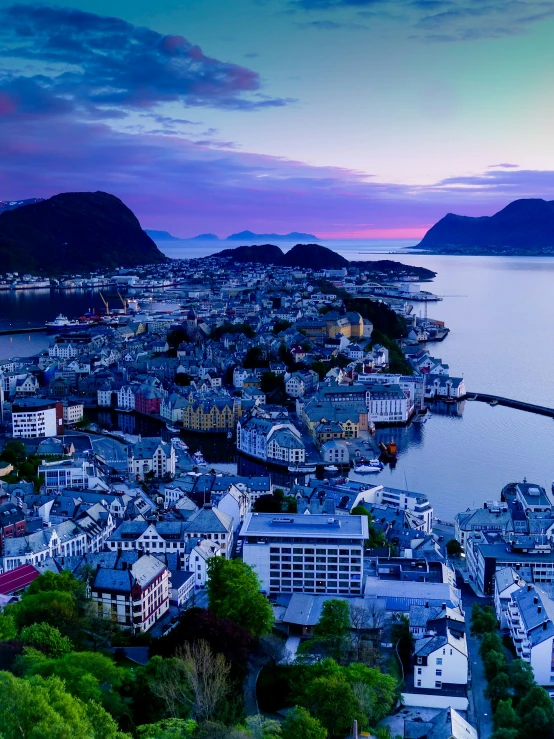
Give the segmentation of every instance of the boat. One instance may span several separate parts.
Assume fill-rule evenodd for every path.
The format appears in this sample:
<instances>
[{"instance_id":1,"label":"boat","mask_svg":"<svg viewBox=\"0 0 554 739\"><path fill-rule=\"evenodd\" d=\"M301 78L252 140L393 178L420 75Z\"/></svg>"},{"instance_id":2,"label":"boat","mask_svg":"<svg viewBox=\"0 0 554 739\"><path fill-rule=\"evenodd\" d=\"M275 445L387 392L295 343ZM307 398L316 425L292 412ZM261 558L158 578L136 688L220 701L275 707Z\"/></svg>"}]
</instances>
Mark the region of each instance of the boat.
<instances>
[{"instance_id":1,"label":"boat","mask_svg":"<svg viewBox=\"0 0 554 739\"><path fill-rule=\"evenodd\" d=\"M171 444L175 447L180 449L184 451L188 450L188 445L184 442L178 437L172 437L170 440Z\"/></svg>"},{"instance_id":2,"label":"boat","mask_svg":"<svg viewBox=\"0 0 554 739\"><path fill-rule=\"evenodd\" d=\"M179 428L173 426L167 423L166 422L166 426L167 430L173 433L179 433Z\"/></svg>"},{"instance_id":3,"label":"boat","mask_svg":"<svg viewBox=\"0 0 554 739\"><path fill-rule=\"evenodd\" d=\"M45 322L45 326L49 333L62 333L70 331L80 326L79 320L69 320L67 317L60 313L54 321L49 322Z\"/></svg>"},{"instance_id":4,"label":"boat","mask_svg":"<svg viewBox=\"0 0 554 739\"><path fill-rule=\"evenodd\" d=\"M227 434L227 438L230 439L232 439L233 434L232 433L230 430Z\"/></svg>"},{"instance_id":5,"label":"boat","mask_svg":"<svg viewBox=\"0 0 554 739\"><path fill-rule=\"evenodd\" d=\"M379 443L379 447L381 451L383 457L388 461L396 460L397 456L397 446L395 441L393 440L386 444L382 442Z\"/></svg>"},{"instance_id":6,"label":"boat","mask_svg":"<svg viewBox=\"0 0 554 739\"><path fill-rule=\"evenodd\" d=\"M203 455L199 450L192 455L193 462L198 466L207 466L207 462L204 459Z\"/></svg>"},{"instance_id":7,"label":"boat","mask_svg":"<svg viewBox=\"0 0 554 739\"><path fill-rule=\"evenodd\" d=\"M330 465L326 465L324 468L325 471L334 473L337 472L338 472L338 467L332 464Z\"/></svg>"},{"instance_id":8,"label":"boat","mask_svg":"<svg viewBox=\"0 0 554 739\"><path fill-rule=\"evenodd\" d=\"M380 473L384 466L379 463L376 465L368 463L366 464L361 464L354 467L354 472L361 474L369 474Z\"/></svg>"}]
</instances>

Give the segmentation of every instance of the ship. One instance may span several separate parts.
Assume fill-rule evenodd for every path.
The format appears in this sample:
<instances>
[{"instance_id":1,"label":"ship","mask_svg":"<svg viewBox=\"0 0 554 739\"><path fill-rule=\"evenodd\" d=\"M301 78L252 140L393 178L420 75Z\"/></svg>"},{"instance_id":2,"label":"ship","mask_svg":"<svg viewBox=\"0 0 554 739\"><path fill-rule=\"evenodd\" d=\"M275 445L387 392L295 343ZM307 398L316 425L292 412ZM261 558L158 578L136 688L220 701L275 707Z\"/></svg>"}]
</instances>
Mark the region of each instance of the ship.
<instances>
[{"instance_id":1,"label":"ship","mask_svg":"<svg viewBox=\"0 0 554 739\"><path fill-rule=\"evenodd\" d=\"M386 461L395 461L397 457L397 446L395 441L392 439L389 443L385 444L382 442L379 443L379 449L381 450L382 456Z\"/></svg>"},{"instance_id":2,"label":"ship","mask_svg":"<svg viewBox=\"0 0 554 739\"><path fill-rule=\"evenodd\" d=\"M65 316L63 314L59 314L55 320L50 322L46 322L45 326L49 334L50 333L56 333L58 334L68 332L80 326L79 320L70 320Z\"/></svg>"}]
</instances>

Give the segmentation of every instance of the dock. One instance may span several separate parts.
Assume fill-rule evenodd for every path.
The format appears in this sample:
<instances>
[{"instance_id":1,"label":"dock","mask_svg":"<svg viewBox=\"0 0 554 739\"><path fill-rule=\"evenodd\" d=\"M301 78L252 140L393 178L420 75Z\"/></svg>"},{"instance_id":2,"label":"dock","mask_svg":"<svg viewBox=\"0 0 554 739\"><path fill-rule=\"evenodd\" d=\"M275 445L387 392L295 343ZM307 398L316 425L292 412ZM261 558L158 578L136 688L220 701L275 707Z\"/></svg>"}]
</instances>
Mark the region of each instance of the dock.
<instances>
[{"instance_id":1,"label":"dock","mask_svg":"<svg viewBox=\"0 0 554 739\"><path fill-rule=\"evenodd\" d=\"M8 336L12 335L34 333L43 332L47 331L46 327L28 327L26 328L16 328L10 329L0 330L0 336Z\"/></svg>"},{"instance_id":2,"label":"dock","mask_svg":"<svg viewBox=\"0 0 554 739\"><path fill-rule=\"evenodd\" d=\"M551 408L513 399L503 397L492 394L476 393L468 391L465 397L466 400L473 401L484 402L494 406L499 405L533 413L549 417L554 418L554 408Z\"/></svg>"}]
</instances>

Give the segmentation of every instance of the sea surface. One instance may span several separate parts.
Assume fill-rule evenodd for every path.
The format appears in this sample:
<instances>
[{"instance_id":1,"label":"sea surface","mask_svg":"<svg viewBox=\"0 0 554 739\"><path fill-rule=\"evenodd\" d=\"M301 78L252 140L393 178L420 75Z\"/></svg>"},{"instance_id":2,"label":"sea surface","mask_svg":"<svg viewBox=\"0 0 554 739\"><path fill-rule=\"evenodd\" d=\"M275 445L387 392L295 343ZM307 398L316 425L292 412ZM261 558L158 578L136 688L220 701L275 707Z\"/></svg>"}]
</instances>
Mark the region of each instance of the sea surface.
<instances>
[{"instance_id":1,"label":"sea surface","mask_svg":"<svg viewBox=\"0 0 554 739\"><path fill-rule=\"evenodd\" d=\"M424 287L443 297L442 301L428 304L428 316L443 320L452 331L444 342L429 345L432 354L450 365L450 375L464 377L468 391L490 392L554 408L554 258L429 256L413 255L405 250L411 243L406 241L321 242L352 260L392 258L414 265L427 267L437 272L436 279ZM465 401L459 415L449 406L438 407L424 426L377 431L377 437L387 441L393 435L399 446L399 459L395 470L388 468L371 479L382 483L428 494L439 518L451 520L456 512L498 497L504 483L525 478L550 488L554 475L554 420L512 409ZM97 292L80 290L55 292L0 291L0 329L41 324L62 312L71 318L79 315L93 307L102 308ZM52 339L44 334L0 336L0 357L25 356L44 350ZM206 256L234 244L211 242L159 242L163 251L175 258ZM414 303L414 314L424 314L424 304ZM285 250L293 244L279 244Z\"/></svg>"}]
</instances>

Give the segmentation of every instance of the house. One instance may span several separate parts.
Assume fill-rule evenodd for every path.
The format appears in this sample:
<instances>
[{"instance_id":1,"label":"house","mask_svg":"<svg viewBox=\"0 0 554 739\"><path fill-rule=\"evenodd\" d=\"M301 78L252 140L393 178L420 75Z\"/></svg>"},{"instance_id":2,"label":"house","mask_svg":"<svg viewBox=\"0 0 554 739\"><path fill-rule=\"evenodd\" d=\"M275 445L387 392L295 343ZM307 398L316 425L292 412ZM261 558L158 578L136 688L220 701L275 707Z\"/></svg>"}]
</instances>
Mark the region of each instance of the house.
<instances>
[{"instance_id":1,"label":"house","mask_svg":"<svg viewBox=\"0 0 554 739\"><path fill-rule=\"evenodd\" d=\"M123 553L108 567L98 566L93 580L90 586L92 600L96 605L98 615L115 621L124 628L128 628L135 632L147 632L169 609L169 572L165 564L155 557L149 554L129 556L129 553Z\"/></svg>"},{"instance_id":2,"label":"house","mask_svg":"<svg viewBox=\"0 0 554 739\"><path fill-rule=\"evenodd\" d=\"M52 402L36 398L21 399L12 405L12 433L14 438L39 438L55 436L63 433L63 402Z\"/></svg>"},{"instance_id":3,"label":"house","mask_svg":"<svg viewBox=\"0 0 554 739\"><path fill-rule=\"evenodd\" d=\"M466 394L465 383L463 378L456 378L445 375L436 376L427 374L425 378L425 397L429 399L436 399L447 398L462 399Z\"/></svg>"},{"instance_id":4,"label":"house","mask_svg":"<svg viewBox=\"0 0 554 739\"><path fill-rule=\"evenodd\" d=\"M65 426L73 426L83 420L84 414L84 406L82 402L76 401L64 400L63 405L63 421Z\"/></svg>"},{"instance_id":5,"label":"house","mask_svg":"<svg viewBox=\"0 0 554 739\"><path fill-rule=\"evenodd\" d=\"M124 385L117 390L117 408L123 410L135 410L135 394L138 386Z\"/></svg>"},{"instance_id":6,"label":"house","mask_svg":"<svg viewBox=\"0 0 554 739\"><path fill-rule=\"evenodd\" d=\"M506 615L506 619L518 658L528 662L533 669L535 681L540 685L550 687L554 681L554 666L552 658L554 646L554 603L548 592L536 583L527 585L512 592L511 599Z\"/></svg>"},{"instance_id":7,"label":"house","mask_svg":"<svg viewBox=\"0 0 554 739\"><path fill-rule=\"evenodd\" d=\"M257 417L250 414L246 414L237 424L237 449L252 456L279 464L300 464L306 461L306 451L299 430L289 421L284 421L275 422L269 419Z\"/></svg>"},{"instance_id":8,"label":"house","mask_svg":"<svg viewBox=\"0 0 554 739\"><path fill-rule=\"evenodd\" d=\"M139 479L152 472L155 478L162 478L167 475L171 476L175 475L176 454L173 445L168 443L157 437L145 437L136 443L128 446L128 473Z\"/></svg>"},{"instance_id":9,"label":"house","mask_svg":"<svg viewBox=\"0 0 554 739\"><path fill-rule=\"evenodd\" d=\"M312 370L301 371L295 372L288 376L285 373L285 388L287 393L290 397L297 398L312 393L317 389L319 382L319 375Z\"/></svg>"},{"instance_id":10,"label":"house","mask_svg":"<svg viewBox=\"0 0 554 739\"><path fill-rule=\"evenodd\" d=\"M454 521L455 525L455 539L465 548L467 539L476 531L499 532L503 537L513 530L512 512L508 509L508 504L504 502L489 501L485 503L483 508L468 511L456 514Z\"/></svg>"},{"instance_id":11,"label":"house","mask_svg":"<svg viewBox=\"0 0 554 739\"><path fill-rule=\"evenodd\" d=\"M189 554L188 563L188 567L192 572L195 587L204 587L208 579L208 562L211 557L222 555L221 548L218 543L204 539L199 541L192 548Z\"/></svg>"},{"instance_id":12,"label":"house","mask_svg":"<svg viewBox=\"0 0 554 739\"><path fill-rule=\"evenodd\" d=\"M452 706L449 706L425 722L420 716L413 719L406 719L404 723L404 735L406 739L478 739L478 734L475 728Z\"/></svg>"},{"instance_id":13,"label":"house","mask_svg":"<svg viewBox=\"0 0 554 739\"><path fill-rule=\"evenodd\" d=\"M163 398L163 393L157 388L151 384L142 384L137 390L135 396L135 409L136 411L147 415L160 414L161 402Z\"/></svg>"},{"instance_id":14,"label":"house","mask_svg":"<svg viewBox=\"0 0 554 739\"><path fill-rule=\"evenodd\" d=\"M5 571L12 570L23 564L38 566L48 557L60 556L74 556L84 554L87 550L87 533L72 521L67 521L24 536L5 540L4 547L3 566Z\"/></svg>"},{"instance_id":15,"label":"house","mask_svg":"<svg viewBox=\"0 0 554 739\"><path fill-rule=\"evenodd\" d=\"M36 568L28 564L23 564L0 575L0 597L5 596L12 598L21 594L40 574Z\"/></svg>"},{"instance_id":16,"label":"house","mask_svg":"<svg viewBox=\"0 0 554 739\"><path fill-rule=\"evenodd\" d=\"M3 552L4 542L8 539L19 536L24 536L26 532L26 521L25 514L21 508L13 503L9 502L4 504L0 505L0 556Z\"/></svg>"},{"instance_id":17,"label":"house","mask_svg":"<svg viewBox=\"0 0 554 739\"><path fill-rule=\"evenodd\" d=\"M189 599L193 596L195 588L195 578L194 573L187 570L178 570L171 572L171 589L170 604L180 607L186 604Z\"/></svg>"},{"instance_id":18,"label":"house","mask_svg":"<svg viewBox=\"0 0 554 739\"><path fill-rule=\"evenodd\" d=\"M345 442L341 440L334 439L326 442L321 446L320 451L323 461L329 464L337 464L344 465L349 464L350 456L348 448Z\"/></svg>"}]
</instances>

